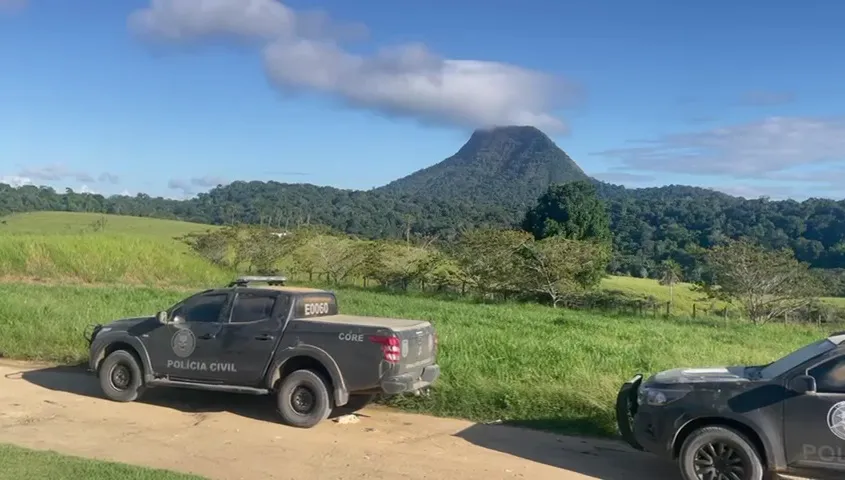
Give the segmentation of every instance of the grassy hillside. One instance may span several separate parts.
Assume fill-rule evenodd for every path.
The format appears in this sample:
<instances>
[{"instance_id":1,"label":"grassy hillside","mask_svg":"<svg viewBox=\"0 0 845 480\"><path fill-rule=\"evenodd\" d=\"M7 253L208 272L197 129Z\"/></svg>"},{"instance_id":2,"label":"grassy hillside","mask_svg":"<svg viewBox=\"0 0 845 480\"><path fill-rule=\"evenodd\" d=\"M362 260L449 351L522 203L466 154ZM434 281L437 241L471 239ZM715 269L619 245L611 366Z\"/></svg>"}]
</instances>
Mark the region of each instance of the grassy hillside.
<instances>
[{"instance_id":1,"label":"grassy hillside","mask_svg":"<svg viewBox=\"0 0 845 480\"><path fill-rule=\"evenodd\" d=\"M337 291L342 311L347 313L431 320L439 331L441 349L439 359L444 373L430 399L407 399L397 405L415 411L480 420L502 419L539 427L571 432L614 434L612 406L619 384L636 372L650 372L682 365L710 365L767 362L823 334L810 327L775 325L762 327L720 322L612 317L531 305L487 305L342 289ZM5 325L0 340L0 356L74 362L86 358L86 347L82 334L87 325L117 318L154 313L183 297L188 292L134 287L89 287L0 284L0 311Z\"/></svg>"},{"instance_id":2,"label":"grassy hillside","mask_svg":"<svg viewBox=\"0 0 845 480\"><path fill-rule=\"evenodd\" d=\"M199 285L218 284L232 279L232 274L214 266L178 245L175 241L135 235L97 233L93 234L39 235L32 234L0 235L0 278L92 283L116 283L170 285Z\"/></svg>"},{"instance_id":3,"label":"grassy hillside","mask_svg":"<svg viewBox=\"0 0 845 480\"><path fill-rule=\"evenodd\" d=\"M232 279L232 273L216 267L195 255L175 238L191 233L219 227L194 223L129 216L66 212L34 212L8 215L0 219L0 278L60 282L143 284L152 285L199 285L218 284Z\"/></svg>"},{"instance_id":4,"label":"grassy hillside","mask_svg":"<svg viewBox=\"0 0 845 480\"><path fill-rule=\"evenodd\" d=\"M694 305L696 305L698 315L709 310L715 311L725 307L724 302L707 299L703 294L693 290L693 285L688 283L678 283L671 288L660 284L657 280L641 278L618 276L610 276L602 280L601 288L609 292L614 292L629 298L640 298L644 299L653 298L662 305L672 301L671 314L680 316L692 315ZM661 314L665 310L661 306Z\"/></svg>"},{"instance_id":5,"label":"grassy hillside","mask_svg":"<svg viewBox=\"0 0 845 480\"><path fill-rule=\"evenodd\" d=\"M95 232L125 234L136 236L152 237L167 240L190 233L219 227L187 222L140 217L91 213L63 212L31 212L29 213L18 213L0 217L0 235L8 233L13 234L72 234L91 233Z\"/></svg>"},{"instance_id":6,"label":"grassy hillside","mask_svg":"<svg viewBox=\"0 0 845 480\"><path fill-rule=\"evenodd\" d=\"M193 223L138 217L65 212L34 212L1 217L0 222L0 278L30 279L69 282L204 286L229 281L235 273L210 265L190 252L186 246L174 238L190 233L220 227ZM660 314L665 313L665 304L672 300L671 314L675 316L691 316L695 303L698 314L714 313L725 307L725 303L708 300L686 283L676 284L672 290L652 279L616 276L610 276L602 281L601 288L632 299L654 299L661 304ZM831 304L845 307L845 299L824 299ZM105 219L104 227L96 231L94 224ZM359 279L350 279L350 283L360 283Z\"/></svg>"}]
</instances>

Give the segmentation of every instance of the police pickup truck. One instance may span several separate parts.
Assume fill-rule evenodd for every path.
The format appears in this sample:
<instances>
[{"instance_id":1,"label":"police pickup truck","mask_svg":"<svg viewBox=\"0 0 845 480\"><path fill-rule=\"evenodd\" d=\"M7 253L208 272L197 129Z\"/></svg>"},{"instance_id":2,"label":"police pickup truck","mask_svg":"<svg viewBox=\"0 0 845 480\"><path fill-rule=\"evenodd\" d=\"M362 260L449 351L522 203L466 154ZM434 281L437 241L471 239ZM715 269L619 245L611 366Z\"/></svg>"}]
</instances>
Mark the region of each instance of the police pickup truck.
<instances>
[{"instance_id":1,"label":"police pickup truck","mask_svg":"<svg viewBox=\"0 0 845 480\"><path fill-rule=\"evenodd\" d=\"M683 480L759 480L765 478L845 479L845 332L839 332L803 347L767 365L688 369L674 369L658 373L645 380L639 373L621 387L617 398L616 415L621 436L634 448L678 460Z\"/></svg>"},{"instance_id":2,"label":"police pickup truck","mask_svg":"<svg viewBox=\"0 0 845 480\"><path fill-rule=\"evenodd\" d=\"M326 419L336 406L353 411L362 408L378 394L418 393L431 385L439 376L440 370L436 363L437 339L433 326L425 321L357 316L339 314L336 296L330 291L284 286L285 277L242 277L224 288L209 289L190 296L154 316L120 319L104 325L94 325L89 338L89 369L98 375L102 390L108 399L123 402L135 401L148 387L179 387L260 395L274 394L281 419L290 426L310 428Z\"/></svg>"}]
</instances>

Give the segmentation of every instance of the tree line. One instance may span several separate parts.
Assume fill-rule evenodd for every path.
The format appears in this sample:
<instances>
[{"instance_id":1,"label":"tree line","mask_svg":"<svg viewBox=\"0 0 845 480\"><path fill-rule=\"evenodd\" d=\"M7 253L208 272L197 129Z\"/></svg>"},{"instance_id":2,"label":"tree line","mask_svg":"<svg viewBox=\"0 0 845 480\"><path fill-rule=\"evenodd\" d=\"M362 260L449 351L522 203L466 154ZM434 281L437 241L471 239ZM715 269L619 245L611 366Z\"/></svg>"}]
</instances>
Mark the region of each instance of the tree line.
<instances>
[{"instance_id":1,"label":"tree line","mask_svg":"<svg viewBox=\"0 0 845 480\"><path fill-rule=\"evenodd\" d=\"M598 288L613 258L613 244L607 211L592 184L575 182L551 187L525 215L519 228L506 229L487 227L466 229L447 241L436 237L377 240L349 235L326 226L306 225L285 229L259 225L234 225L181 237L195 252L221 267L259 274L286 274L334 285L362 278L365 285L404 291L413 288L444 294L475 295L482 298L541 302L555 307L586 308L626 302L643 310L643 298L623 298ZM738 240L724 239L709 249L700 248L690 253L703 268L694 286L707 299L727 302L756 324L782 320L818 320L832 316L818 300L823 292L819 278L787 248L771 249L747 237ZM685 279L682 266L673 259L667 259L658 267L658 280L670 289Z\"/></svg>"},{"instance_id":2,"label":"tree line","mask_svg":"<svg viewBox=\"0 0 845 480\"><path fill-rule=\"evenodd\" d=\"M182 220L219 225L251 224L289 230L302 225L326 225L339 232L372 240L437 238L441 241L454 241L464 230L481 228L520 229L526 212L520 209L453 199L449 201L424 196L380 191L353 191L303 184L284 184L276 182L235 182L181 201L139 194L134 197L77 193L69 189L61 194L48 187L27 186L16 188L0 183L0 214L44 210L97 212ZM767 199L747 200L696 187L674 186L640 189L632 189L592 181L572 183L593 184L608 216L613 249L607 267L607 273L657 279L662 275L663 264L670 260L676 263L687 280L698 281L706 269L697 250L710 249L728 239L747 238L771 250L789 249L799 261L808 264L826 279L824 286L826 295L845 296L845 202L823 199L772 201Z\"/></svg>"}]
</instances>

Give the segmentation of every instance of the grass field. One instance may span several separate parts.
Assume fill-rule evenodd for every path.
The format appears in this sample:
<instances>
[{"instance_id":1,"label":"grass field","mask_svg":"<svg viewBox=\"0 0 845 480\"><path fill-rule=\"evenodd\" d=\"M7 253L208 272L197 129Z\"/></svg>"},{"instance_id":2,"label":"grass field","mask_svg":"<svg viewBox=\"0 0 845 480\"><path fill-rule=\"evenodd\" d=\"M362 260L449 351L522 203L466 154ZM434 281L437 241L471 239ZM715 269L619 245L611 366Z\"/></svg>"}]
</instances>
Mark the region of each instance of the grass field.
<instances>
[{"instance_id":1,"label":"grass field","mask_svg":"<svg viewBox=\"0 0 845 480\"><path fill-rule=\"evenodd\" d=\"M341 309L346 313L431 320L439 331L441 347L439 361L444 371L431 397L402 399L394 404L413 411L485 421L498 419L562 432L612 435L616 431L611 408L619 385L636 372L649 373L676 366L768 362L798 346L818 338L822 333L809 327L774 325L762 327L717 321L611 317L531 305L488 305L352 290L337 290ZM134 287L100 287L0 284L0 311L4 313L0 352L3 356L72 362L86 358L83 331L87 325L127 316L151 314L182 298L188 292Z\"/></svg>"},{"instance_id":2,"label":"grass field","mask_svg":"<svg viewBox=\"0 0 845 480\"><path fill-rule=\"evenodd\" d=\"M0 217L0 277L7 276L69 282L142 284L149 285L201 285L216 284L230 280L234 274L212 266L190 253L186 245L174 239L186 234L217 228L217 226L154 218L67 212L30 212ZM698 311L724 308L725 303L706 300L687 283L678 283L672 290L652 279L610 276L602 281L601 288L631 298L645 299L652 298L663 305L672 300L671 313L677 316L690 316L696 303ZM92 225L105 218L105 227L100 231L92 231ZM845 305L845 299L830 299L829 303Z\"/></svg>"},{"instance_id":3,"label":"grass field","mask_svg":"<svg viewBox=\"0 0 845 480\"><path fill-rule=\"evenodd\" d=\"M96 231L103 233L127 234L168 240L190 233L199 232L219 227L208 225L180 221L128 216L93 213L69 212L29 212L8 215L0 218L0 234L35 234L46 235L90 233L95 232L93 225L103 219L102 229Z\"/></svg>"},{"instance_id":4,"label":"grass field","mask_svg":"<svg viewBox=\"0 0 845 480\"><path fill-rule=\"evenodd\" d=\"M570 311L528 304L485 305L467 301L426 298L422 295L397 295L352 288L338 289L342 312L432 320L440 333L443 375L431 397L406 399L394 403L410 410L477 420L503 420L568 432L612 434L615 430L611 408L619 385L636 372L650 373L670 367L767 362L826 333L809 327L784 325L752 326L731 320L688 317L693 304L706 305L686 283L674 286L674 319L635 317ZM86 357L83 332L88 325L128 316L152 314L183 298L190 290L227 283L234 274L211 265L187 251L173 237L208 226L143 218L108 216L104 230L92 233L85 228L101 216L47 212L6 217L0 227L0 291L0 356L76 363ZM605 279L602 288L630 297L669 301L671 291L654 280L614 277Z\"/></svg>"},{"instance_id":5,"label":"grass field","mask_svg":"<svg viewBox=\"0 0 845 480\"><path fill-rule=\"evenodd\" d=\"M159 480L202 480L203 477L176 473L162 470L144 468L108 462L104 462L63 455L50 451L42 451L25 449L13 446L0 444L0 480Z\"/></svg>"},{"instance_id":6,"label":"grass field","mask_svg":"<svg viewBox=\"0 0 845 480\"><path fill-rule=\"evenodd\" d=\"M0 248L0 277L87 283L113 283L159 285L199 285L218 284L231 279L234 274L212 266L190 253L184 244L175 240L179 236L218 227L194 223L129 216L65 212L34 212L8 215L0 220ZM670 289L654 280L626 277L610 277L603 280L602 288L635 298L653 297L662 304L670 300ZM692 292L690 284L679 284L674 287L673 313L686 316L691 313L693 303L703 303L699 294ZM100 231L93 231L92 224L105 218L105 228Z\"/></svg>"},{"instance_id":7,"label":"grass field","mask_svg":"<svg viewBox=\"0 0 845 480\"><path fill-rule=\"evenodd\" d=\"M172 242L154 238L124 234L78 234L56 235L20 234L16 235L0 235L0 278L11 278L89 283L116 283L158 285L200 285L219 284L232 279L233 274L212 265L185 249L178 248Z\"/></svg>"}]
</instances>

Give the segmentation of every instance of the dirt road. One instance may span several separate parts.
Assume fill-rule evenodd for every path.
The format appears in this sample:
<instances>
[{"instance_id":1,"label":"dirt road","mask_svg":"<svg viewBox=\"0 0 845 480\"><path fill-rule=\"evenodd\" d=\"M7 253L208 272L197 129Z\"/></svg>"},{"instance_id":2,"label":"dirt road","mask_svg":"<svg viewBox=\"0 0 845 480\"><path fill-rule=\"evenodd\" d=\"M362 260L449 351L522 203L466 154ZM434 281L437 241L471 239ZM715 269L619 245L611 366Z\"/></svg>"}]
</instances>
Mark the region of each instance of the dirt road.
<instances>
[{"instance_id":1,"label":"dirt road","mask_svg":"<svg viewBox=\"0 0 845 480\"><path fill-rule=\"evenodd\" d=\"M310 430L293 429L277 423L270 398L176 390L150 390L140 402L124 404L102 400L96 380L79 368L38 366L0 360L0 443L10 443L32 448L55 450L64 453L194 473L215 479L433 479L460 478L466 480L526 478L564 480L588 479L623 480L679 479L674 465L633 451L619 443L563 437L527 430L400 413L379 407L362 411L359 423L344 424L328 421Z\"/></svg>"}]
</instances>

